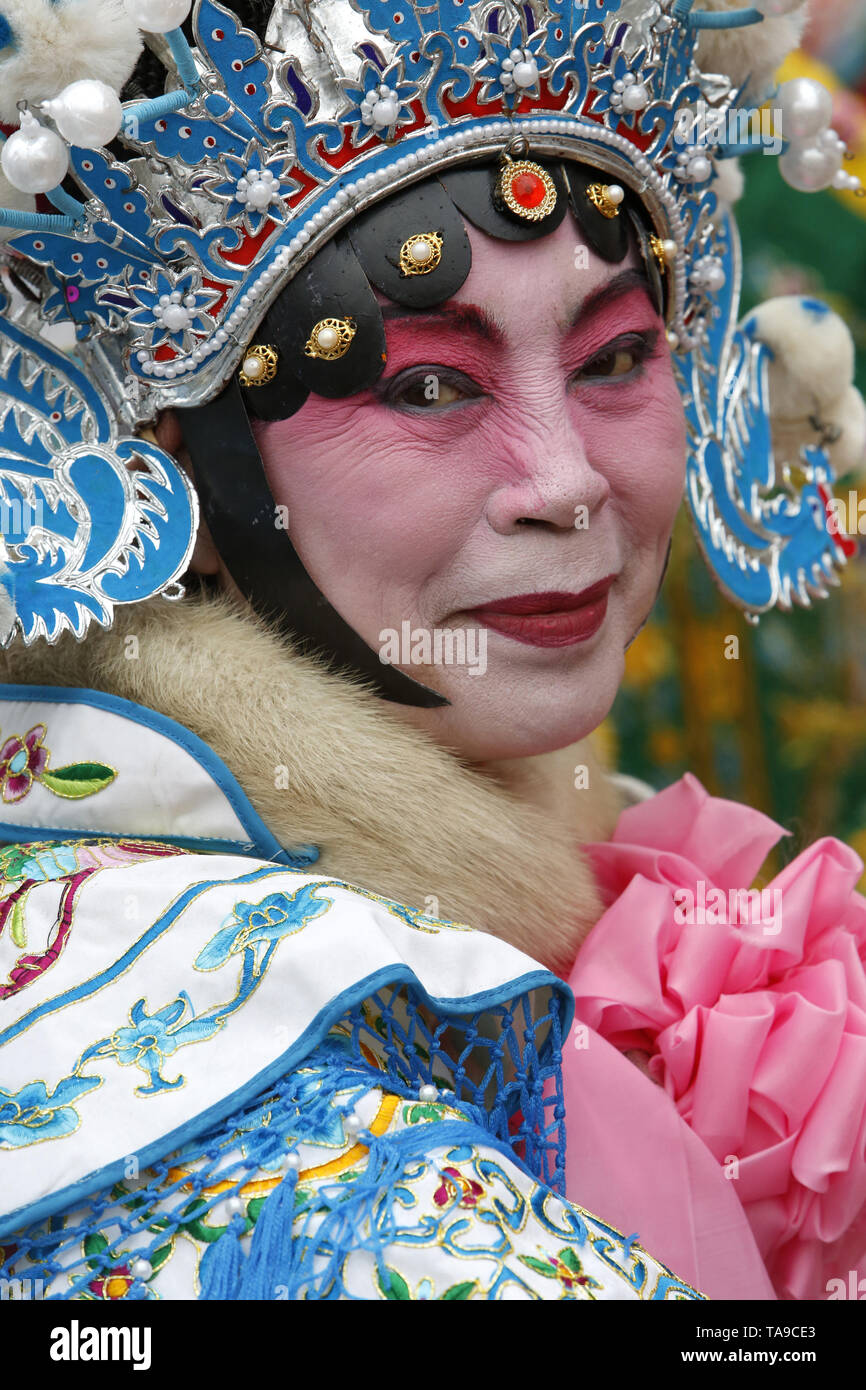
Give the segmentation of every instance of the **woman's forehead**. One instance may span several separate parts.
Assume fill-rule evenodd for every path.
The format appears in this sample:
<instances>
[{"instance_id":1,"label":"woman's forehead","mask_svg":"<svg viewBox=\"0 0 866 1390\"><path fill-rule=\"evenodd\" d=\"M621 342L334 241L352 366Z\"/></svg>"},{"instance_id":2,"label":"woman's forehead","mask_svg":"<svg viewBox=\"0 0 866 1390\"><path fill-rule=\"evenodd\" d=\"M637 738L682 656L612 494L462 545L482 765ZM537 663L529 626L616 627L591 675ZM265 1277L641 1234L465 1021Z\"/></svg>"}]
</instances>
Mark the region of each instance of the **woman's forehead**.
<instances>
[{"instance_id":1,"label":"woman's forehead","mask_svg":"<svg viewBox=\"0 0 866 1390\"><path fill-rule=\"evenodd\" d=\"M556 231L541 240L517 243L498 240L469 225L467 229L472 250L472 268L463 286L443 305L424 310L412 310L396 304L377 290L388 334L443 326L496 346L497 342L536 322L554 323L565 333L604 297L619 298L627 292L643 289L650 295L650 287L637 246L630 246L627 256L619 263L606 262L588 246L574 220L568 217Z\"/></svg>"}]
</instances>

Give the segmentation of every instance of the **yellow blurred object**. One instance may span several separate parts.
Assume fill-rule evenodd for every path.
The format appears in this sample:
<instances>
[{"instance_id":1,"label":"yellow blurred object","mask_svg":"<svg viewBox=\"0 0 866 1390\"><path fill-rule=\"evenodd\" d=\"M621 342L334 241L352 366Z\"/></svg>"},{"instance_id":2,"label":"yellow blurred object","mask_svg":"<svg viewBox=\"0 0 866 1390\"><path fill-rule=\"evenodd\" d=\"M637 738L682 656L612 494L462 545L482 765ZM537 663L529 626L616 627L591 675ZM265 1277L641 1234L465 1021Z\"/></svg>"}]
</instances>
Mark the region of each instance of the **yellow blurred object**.
<instances>
[{"instance_id":1,"label":"yellow blurred object","mask_svg":"<svg viewBox=\"0 0 866 1390\"><path fill-rule=\"evenodd\" d=\"M613 772L618 768L619 758L619 741L615 725L612 719L608 719L595 730L591 737L591 742L604 766Z\"/></svg>"},{"instance_id":2,"label":"yellow blurred object","mask_svg":"<svg viewBox=\"0 0 866 1390\"><path fill-rule=\"evenodd\" d=\"M670 644L659 626L651 622L637 638L627 655L624 682L626 686L644 690L669 673L673 665L673 654Z\"/></svg>"},{"instance_id":3,"label":"yellow blurred object","mask_svg":"<svg viewBox=\"0 0 866 1390\"><path fill-rule=\"evenodd\" d=\"M850 846L866 865L866 829L854 833L849 838ZM865 870L859 884L859 892L866 894L866 872Z\"/></svg>"},{"instance_id":4,"label":"yellow blurred object","mask_svg":"<svg viewBox=\"0 0 866 1390\"><path fill-rule=\"evenodd\" d=\"M790 740L785 749L786 755L792 762L803 765L816 759L831 745L840 745L851 749L859 745L866 746L866 707L849 706L838 700L811 697L807 699L781 699L776 710L779 727L786 739Z\"/></svg>"},{"instance_id":5,"label":"yellow blurred object","mask_svg":"<svg viewBox=\"0 0 866 1390\"><path fill-rule=\"evenodd\" d=\"M662 726L653 730L650 736L650 748L651 756L655 762L661 765L668 765L678 762L682 759L683 751L682 735L676 728Z\"/></svg>"},{"instance_id":6,"label":"yellow blurred object","mask_svg":"<svg viewBox=\"0 0 866 1390\"><path fill-rule=\"evenodd\" d=\"M738 633L732 630L731 615L723 613L719 616L690 625L684 649L684 659L688 665L691 685L697 695L700 718L717 722L731 722L742 715L745 695L743 677L738 659L728 659L725 654L732 640L739 640Z\"/></svg>"}]
</instances>

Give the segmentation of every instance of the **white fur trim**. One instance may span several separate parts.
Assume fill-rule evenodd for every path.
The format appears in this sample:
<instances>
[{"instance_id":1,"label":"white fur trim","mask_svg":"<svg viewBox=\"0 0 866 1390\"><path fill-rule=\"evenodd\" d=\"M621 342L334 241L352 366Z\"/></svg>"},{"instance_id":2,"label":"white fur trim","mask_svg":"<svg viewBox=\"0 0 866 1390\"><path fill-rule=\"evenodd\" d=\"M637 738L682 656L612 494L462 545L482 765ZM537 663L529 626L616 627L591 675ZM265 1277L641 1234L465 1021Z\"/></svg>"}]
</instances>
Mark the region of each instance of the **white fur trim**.
<instances>
[{"instance_id":1,"label":"white fur trim","mask_svg":"<svg viewBox=\"0 0 866 1390\"><path fill-rule=\"evenodd\" d=\"M70 83L83 78L98 78L119 91L131 74L142 48L142 37L120 0L63 0L55 5L46 0L0 0L0 13L9 23L16 41L0 64L0 122L17 125L19 100L35 102L54 97Z\"/></svg>"},{"instance_id":2,"label":"white fur trim","mask_svg":"<svg viewBox=\"0 0 866 1390\"><path fill-rule=\"evenodd\" d=\"M718 161L716 167L718 172L718 176L712 187L720 202L729 208L734 206L742 197L745 187L745 180L739 159L731 158Z\"/></svg>"},{"instance_id":3,"label":"white fur trim","mask_svg":"<svg viewBox=\"0 0 866 1390\"><path fill-rule=\"evenodd\" d=\"M776 72L788 55L798 47L808 18L808 6L804 4L790 14L764 18L761 24L726 30L705 30L701 32L696 52L697 63L703 72L725 74L731 78L736 87L745 86L744 98L749 102L761 102L772 89ZM715 11L736 10L744 7L745 0L701 0L697 8Z\"/></svg>"},{"instance_id":4,"label":"white fur trim","mask_svg":"<svg viewBox=\"0 0 866 1390\"><path fill-rule=\"evenodd\" d=\"M418 908L434 897L440 914L499 936L548 966L567 968L602 909L591 871L578 846L611 837L622 803L588 742L536 759L472 769L402 721L384 701L289 650L252 617L223 600L188 600L175 605L158 600L118 610L112 633L92 632L84 643L64 639L54 648L42 642L0 653L0 678L8 682L74 686L113 692L174 718L204 739L230 767L281 844L313 843L322 848L319 870ZM589 769L589 787L575 796L572 769L580 763ZM138 637L140 660L126 660L125 634ZM288 769L288 791L276 788L275 765ZM551 760L558 761L559 774L550 779ZM542 786L532 787L534 770Z\"/></svg>"}]
</instances>

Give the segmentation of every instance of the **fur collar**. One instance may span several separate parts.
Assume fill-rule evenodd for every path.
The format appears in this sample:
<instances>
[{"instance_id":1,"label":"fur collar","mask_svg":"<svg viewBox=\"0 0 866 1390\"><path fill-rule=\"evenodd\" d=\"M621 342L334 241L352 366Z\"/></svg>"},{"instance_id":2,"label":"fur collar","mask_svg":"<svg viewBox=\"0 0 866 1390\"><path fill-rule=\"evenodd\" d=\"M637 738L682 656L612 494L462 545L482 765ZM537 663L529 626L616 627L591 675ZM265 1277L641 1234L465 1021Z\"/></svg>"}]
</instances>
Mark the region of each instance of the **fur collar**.
<instances>
[{"instance_id":1,"label":"fur collar","mask_svg":"<svg viewBox=\"0 0 866 1390\"><path fill-rule=\"evenodd\" d=\"M619 812L618 798L588 743L534 760L472 768L393 716L387 704L355 684L327 673L317 662L292 651L268 629L224 598L192 597L176 605L160 600L120 610L112 632L92 632L82 644L67 635L53 648L42 643L0 654L0 679L6 682L89 688L116 694L172 717L206 741L229 767L281 844L308 842L321 846L323 871L403 902L503 937L550 967L567 971L582 940L601 912L597 888L578 844L609 837ZM574 767L589 767L590 789L574 791Z\"/></svg>"}]
</instances>

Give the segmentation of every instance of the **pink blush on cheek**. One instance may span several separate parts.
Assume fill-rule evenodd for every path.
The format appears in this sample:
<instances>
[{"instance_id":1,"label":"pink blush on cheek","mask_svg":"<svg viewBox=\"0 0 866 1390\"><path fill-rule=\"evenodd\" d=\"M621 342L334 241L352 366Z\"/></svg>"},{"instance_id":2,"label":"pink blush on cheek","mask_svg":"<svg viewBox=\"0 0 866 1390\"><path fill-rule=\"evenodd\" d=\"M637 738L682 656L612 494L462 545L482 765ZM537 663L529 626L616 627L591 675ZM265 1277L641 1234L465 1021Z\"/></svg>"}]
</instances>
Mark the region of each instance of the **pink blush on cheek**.
<instances>
[{"instance_id":1,"label":"pink blush on cheek","mask_svg":"<svg viewBox=\"0 0 866 1390\"><path fill-rule=\"evenodd\" d=\"M486 493L483 480L476 479L476 486L457 484L458 461L451 472L439 445L406 432L406 418L389 415L368 394L338 401L311 396L300 412L287 421L254 423L254 431L275 502L289 507L292 537L303 557L315 569L314 555L324 557L323 575L314 575L325 588L324 573L344 571L348 561L359 576L366 567L387 551L391 578L402 576L407 583L435 572L453 552L480 513ZM373 592L382 587L373 573L368 580Z\"/></svg>"}]
</instances>

